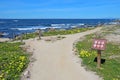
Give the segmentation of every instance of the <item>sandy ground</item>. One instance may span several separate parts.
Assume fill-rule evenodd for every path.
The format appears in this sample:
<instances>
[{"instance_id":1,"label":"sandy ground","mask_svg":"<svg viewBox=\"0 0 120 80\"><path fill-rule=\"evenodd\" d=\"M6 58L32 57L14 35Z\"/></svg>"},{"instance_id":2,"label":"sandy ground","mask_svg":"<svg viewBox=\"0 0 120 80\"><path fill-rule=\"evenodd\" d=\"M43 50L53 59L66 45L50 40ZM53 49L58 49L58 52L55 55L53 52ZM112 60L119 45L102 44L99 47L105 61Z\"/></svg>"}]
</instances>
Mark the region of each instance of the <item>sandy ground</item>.
<instances>
[{"instance_id":1,"label":"sandy ground","mask_svg":"<svg viewBox=\"0 0 120 80\"><path fill-rule=\"evenodd\" d=\"M90 34L100 30L101 29L100 27L93 30L88 31L76 34L70 35L66 35L66 38L62 39L63 40L59 40L52 42L54 41L45 41L43 37L42 40L32 39L25 41L26 45L29 46L31 51L33 50L33 56L36 60L36 61L32 63L32 65L30 69L30 75L31 73L30 80L100 80L102 79L93 72L87 71L80 65L81 61L78 57L73 54L74 53L73 48L73 43L78 39L79 39L84 36L88 34Z\"/></svg>"},{"instance_id":2,"label":"sandy ground","mask_svg":"<svg viewBox=\"0 0 120 80\"><path fill-rule=\"evenodd\" d=\"M11 40L7 38L0 38L0 42L4 42L9 41Z\"/></svg>"},{"instance_id":3,"label":"sandy ground","mask_svg":"<svg viewBox=\"0 0 120 80\"><path fill-rule=\"evenodd\" d=\"M110 42L113 42L119 44L120 44L120 29L115 30L113 33L110 34L108 34L104 37Z\"/></svg>"}]
</instances>

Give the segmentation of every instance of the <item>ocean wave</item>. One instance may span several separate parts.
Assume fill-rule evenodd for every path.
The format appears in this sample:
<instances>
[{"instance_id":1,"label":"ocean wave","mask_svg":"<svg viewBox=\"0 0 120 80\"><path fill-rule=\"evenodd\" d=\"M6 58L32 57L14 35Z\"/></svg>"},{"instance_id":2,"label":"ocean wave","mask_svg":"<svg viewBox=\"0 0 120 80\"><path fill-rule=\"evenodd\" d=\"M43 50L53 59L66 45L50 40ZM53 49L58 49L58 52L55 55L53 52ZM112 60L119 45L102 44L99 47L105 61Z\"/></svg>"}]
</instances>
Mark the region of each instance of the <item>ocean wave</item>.
<instances>
[{"instance_id":1,"label":"ocean wave","mask_svg":"<svg viewBox=\"0 0 120 80\"><path fill-rule=\"evenodd\" d=\"M18 22L20 20L13 20L14 22Z\"/></svg>"},{"instance_id":2,"label":"ocean wave","mask_svg":"<svg viewBox=\"0 0 120 80\"><path fill-rule=\"evenodd\" d=\"M3 32L2 35L3 36L9 35L9 33Z\"/></svg>"},{"instance_id":3,"label":"ocean wave","mask_svg":"<svg viewBox=\"0 0 120 80\"><path fill-rule=\"evenodd\" d=\"M54 27L55 25L55 27L58 26L66 26L66 24L52 24L50 25Z\"/></svg>"},{"instance_id":4,"label":"ocean wave","mask_svg":"<svg viewBox=\"0 0 120 80\"><path fill-rule=\"evenodd\" d=\"M10 28L13 30L21 30L19 31L24 30L33 30L33 28Z\"/></svg>"},{"instance_id":5,"label":"ocean wave","mask_svg":"<svg viewBox=\"0 0 120 80\"><path fill-rule=\"evenodd\" d=\"M51 24L51 26L67 26L78 25L86 25L83 23L73 23L75 24L69 23L71 24Z\"/></svg>"},{"instance_id":6,"label":"ocean wave","mask_svg":"<svg viewBox=\"0 0 120 80\"><path fill-rule=\"evenodd\" d=\"M4 37L6 35L9 35L9 33L3 33Z\"/></svg>"},{"instance_id":7,"label":"ocean wave","mask_svg":"<svg viewBox=\"0 0 120 80\"><path fill-rule=\"evenodd\" d=\"M34 30L41 29L54 28L62 28L60 27L56 27L58 26L54 27L36 27L24 28L10 28L13 30L21 30L19 31L28 30Z\"/></svg>"}]
</instances>

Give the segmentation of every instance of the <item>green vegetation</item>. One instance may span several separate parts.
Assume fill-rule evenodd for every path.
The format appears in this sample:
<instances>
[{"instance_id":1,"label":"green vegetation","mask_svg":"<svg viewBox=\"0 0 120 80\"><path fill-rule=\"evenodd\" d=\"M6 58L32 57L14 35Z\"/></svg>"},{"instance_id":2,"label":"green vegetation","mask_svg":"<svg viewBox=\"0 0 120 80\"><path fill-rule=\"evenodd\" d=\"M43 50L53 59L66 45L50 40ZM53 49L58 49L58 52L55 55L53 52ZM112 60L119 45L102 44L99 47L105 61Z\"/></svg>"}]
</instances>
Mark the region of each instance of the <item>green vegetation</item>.
<instances>
[{"instance_id":1,"label":"green vegetation","mask_svg":"<svg viewBox=\"0 0 120 80\"><path fill-rule=\"evenodd\" d=\"M82 32L93 29L95 28L74 28L76 29L66 30L49 30L48 32L44 32L43 31L42 36L48 36L61 35L73 34ZM38 34L36 33L29 33L31 34L27 34L23 35L23 39L25 39L34 38L38 36ZM17 38L15 39L17 40L21 38L19 37Z\"/></svg>"},{"instance_id":2,"label":"green vegetation","mask_svg":"<svg viewBox=\"0 0 120 80\"><path fill-rule=\"evenodd\" d=\"M20 76L23 71L27 66L29 62L28 55L29 54L24 53L24 52L19 46L22 44L20 43L0 43L0 80L20 80Z\"/></svg>"},{"instance_id":3,"label":"green vegetation","mask_svg":"<svg viewBox=\"0 0 120 80\"><path fill-rule=\"evenodd\" d=\"M44 31L43 36L49 36L58 35L62 35L73 34L82 32L93 29L94 28L74 28L76 29L66 30L58 30L45 32Z\"/></svg>"},{"instance_id":4,"label":"green vegetation","mask_svg":"<svg viewBox=\"0 0 120 80\"><path fill-rule=\"evenodd\" d=\"M22 35L22 40L23 39L35 38L37 35L36 33L29 33L27 34L23 34L20 36L16 37L15 40L20 40Z\"/></svg>"},{"instance_id":5,"label":"green vegetation","mask_svg":"<svg viewBox=\"0 0 120 80\"><path fill-rule=\"evenodd\" d=\"M82 41L79 41L76 45L76 47L78 51L80 58L82 58L82 62L85 67L86 65L86 69L88 69L94 71L99 75L102 77L103 77L104 80L120 80L120 45L116 45L112 43L107 43L107 46L105 51L102 51L102 59L106 59L105 63L101 65L101 68L99 69L95 66L97 65L95 61L94 63L94 59L97 55L97 51L95 50L93 50L91 49L93 38L97 37L96 36L95 34L90 34L92 35L88 35L85 37L87 38Z\"/></svg>"}]
</instances>

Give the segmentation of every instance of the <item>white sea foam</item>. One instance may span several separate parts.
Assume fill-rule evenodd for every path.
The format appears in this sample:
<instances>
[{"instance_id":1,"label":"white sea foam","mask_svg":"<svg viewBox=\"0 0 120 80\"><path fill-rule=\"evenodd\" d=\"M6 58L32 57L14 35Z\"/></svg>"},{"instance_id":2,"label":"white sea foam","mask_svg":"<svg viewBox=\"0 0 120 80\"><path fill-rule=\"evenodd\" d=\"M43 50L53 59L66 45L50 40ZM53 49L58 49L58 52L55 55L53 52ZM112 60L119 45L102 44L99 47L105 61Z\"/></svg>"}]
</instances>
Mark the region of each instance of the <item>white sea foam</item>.
<instances>
[{"instance_id":1,"label":"white sea foam","mask_svg":"<svg viewBox=\"0 0 120 80\"><path fill-rule=\"evenodd\" d=\"M67 28L72 27L72 28L77 26L81 26L85 24L82 23L78 23L80 24L51 24L51 26L26 26L22 28L18 27L20 28L10 28L13 30L21 30L19 31L27 30L31 30L42 29L53 28L58 29L63 28Z\"/></svg>"},{"instance_id":2,"label":"white sea foam","mask_svg":"<svg viewBox=\"0 0 120 80\"><path fill-rule=\"evenodd\" d=\"M6 36L4 35L9 35L9 33L4 33L1 35Z\"/></svg>"},{"instance_id":3,"label":"white sea foam","mask_svg":"<svg viewBox=\"0 0 120 80\"><path fill-rule=\"evenodd\" d=\"M10 28L13 30L21 30L19 31L24 30L32 30L41 29L54 28L62 28L60 27L55 26L57 27L49 27L37 26L38 27L33 27L27 28L29 27L25 28Z\"/></svg>"},{"instance_id":4,"label":"white sea foam","mask_svg":"<svg viewBox=\"0 0 120 80\"><path fill-rule=\"evenodd\" d=\"M81 23L77 25L81 25L81 26L86 24L83 23Z\"/></svg>"},{"instance_id":5,"label":"white sea foam","mask_svg":"<svg viewBox=\"0 0 120 80\"><path fill-rule=\"evenodd\" d=\"M55 25L55 27L58 26L66 26L66 24L52 24L50 25L54 27Z\"/></svg>"},{"instance_id":6,"label":"white sea foam","mask_svg":"<svg viewBox=\"0 0 120 80\"><path fill-rule=\"evenodd\" d=\"M13 20L14 22L18 22L20 20Z\"/></svg>"},{"instance_id":7,"label":"white sea foam","mask_svg":"<svg viewBox=\"0 0 120 80\"><path fill-rule=\"evenodd\" d=\"M71 26L71 28L76 28L78 26Z\"/></svg>"},{"instance_id":8,"label":"white sea foam","mask_svg":"<svg viewBox=\"0 0 120 80\"><path fill-rule=\"evenodd\" d=\"M39 28L10 28L13 30L21 30L19 31L24 30L34 30Z\"/></svg>"}]
</instances>

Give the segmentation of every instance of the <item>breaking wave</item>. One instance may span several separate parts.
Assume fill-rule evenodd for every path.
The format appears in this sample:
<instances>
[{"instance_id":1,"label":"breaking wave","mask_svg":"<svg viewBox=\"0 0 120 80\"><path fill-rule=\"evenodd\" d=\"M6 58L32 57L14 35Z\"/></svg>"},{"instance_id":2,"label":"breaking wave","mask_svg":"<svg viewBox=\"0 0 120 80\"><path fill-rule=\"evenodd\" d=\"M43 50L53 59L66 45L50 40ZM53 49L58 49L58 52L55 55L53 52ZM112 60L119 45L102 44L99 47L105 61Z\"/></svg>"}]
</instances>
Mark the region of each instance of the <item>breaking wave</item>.
<instances>
[{"instance_id":1,"label":"breaking wave","mask_svg":"<svg viewBox=\"0 0 120 80\"><path fill-rule=\"evenodd\" d=\"M34 30L41 29L54 28L62 28L60 27L47 27L40 26L36 27L32 27L28 28L29 27L23 28L10 28L13 30L17 30L21 31L26 30Z\"/></svg>"}]
</instances>

